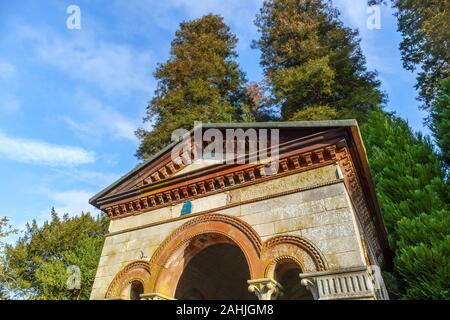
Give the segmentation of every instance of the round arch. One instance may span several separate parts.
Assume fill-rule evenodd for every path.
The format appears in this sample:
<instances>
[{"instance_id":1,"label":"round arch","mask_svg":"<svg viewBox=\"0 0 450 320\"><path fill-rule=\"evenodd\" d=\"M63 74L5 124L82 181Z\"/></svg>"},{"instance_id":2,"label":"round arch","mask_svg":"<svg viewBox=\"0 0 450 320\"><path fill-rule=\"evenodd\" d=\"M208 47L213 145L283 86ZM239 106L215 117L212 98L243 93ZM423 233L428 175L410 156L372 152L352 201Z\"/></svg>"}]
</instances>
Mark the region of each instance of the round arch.
<instances>
[{"instance_id":1,"label":"round arch","mask_svg":"<svg viewBox=\"0 0 450 320\"><path fill-rule=\"evenodd\" d=\"M208 214L193 219L185 223L170 234L163 242L152 257L150 264L155 272L152 274L150 287L152 291L168 296L173 297L175 293L178 281L184 269L192 258L200 251L211 245L222 243L228 243L233 244L240 248L246 259L249 269L251 279L256 279L262 276L264 273L260 260L263 244L259 236L253 228L243 221L235 217L218 214Z\"/></svg>"},{"instance_id":2,"label":"round arch","mask_svg":"<svg viewBox=\"0 0 450 320\"><path fill-rule=\"evenodd\" d=\"M117 298L119 297L126 298L127 294L123 292L133 284L132 283L137 281L141 283L143 287L143 291L147 293L150 288L150 283L151 271L150 264L146 261L142 260L138 260L131 263L127 265L115 276L108 289L105 298Z\"/></svg>"},{"instance_id":3,"label":"round arch","mask_svg":"<svg viewBox=\"0 0 450 320\"><path fill-rule=\"evenodd\" d=\"M287 261L291 261L299 266L303 273L323 271L327 270L326 260L318 249L309 241L303 238L295 236L278 236L267 240L264 244L264 248L262 258L262 262L264 265L264 274L265 278L275 278L275 269L280 262Z\"/></svg>"}]
</instances>

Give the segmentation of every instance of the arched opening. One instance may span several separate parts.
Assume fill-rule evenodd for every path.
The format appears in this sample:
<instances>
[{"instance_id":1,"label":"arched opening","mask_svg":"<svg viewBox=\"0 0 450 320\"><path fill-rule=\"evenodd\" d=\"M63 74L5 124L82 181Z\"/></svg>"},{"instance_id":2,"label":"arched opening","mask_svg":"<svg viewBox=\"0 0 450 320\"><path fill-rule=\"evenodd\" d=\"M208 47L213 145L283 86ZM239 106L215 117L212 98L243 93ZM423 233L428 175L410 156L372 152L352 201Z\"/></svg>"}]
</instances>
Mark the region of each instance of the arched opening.
<instances>
[{"instance_id":1,"label":"arched opening","mask_svg":"<svg viewBox=\"0 0 450 320\"><path fill-rule=\"evenodd\" d=\"M299 275L302 271L300 267L296 262L289 260L283 260L278 262L274 272L275 279L278 283L282 285L283 289L283 295L278 299L283 300L312 300L313 298L312 294L305 287L301 285L301 283Z\"/></svg>"},{"instance_id":2,"label":"arched opening","mask_svg":"<svg viewBox=\"0 0 450 320\"><path fill-rule=\"evenodd\" d=\"M143 284L139 281L133 281L130 286L130 295L129 293L130 300L140 300L140 296L143 292L144 294L144 288Z\"/></svg>"},{"instance_id":3,"label":"arched opening","mask_svg":"<svg viewBox=\"0 0 450 320\"><path fill-rule=\"evenodd\" d=\"M249 268L245 257L240 248L234 244L226 243L219 243L207 247L195 255L189 262L183 271L176 288L175 298L182 300L197 300L201 299L216 300L220 299L227 300L256 299L255 295L248 292L248 287L247 282L250 278Z\"/></svg>"},{"instance_id":4,"label":"arched opening","mask_svg":"<svg viewBox=\"0 0 450 320\"><path fill-rule=\"evenodd\" d=\"M207 268L197 261L211 260L209 264L216 263L215 272L226 265L235 278L242 278L241 284L243 293L229 299L245 299L240 296L256 299L248 291L247 280L262 278L264 274L264 266L261 262L260 256L263 244L259 236L253 228L240 219L226 215L214 214L206 214L190 220L176 229L163 241L150 260L150 265L155 266L153 274L149 285L150 289L144 292L154 292L169 297L177 298L202 297L206 299L221 299L223 295L206 292L199 286L183 284L185 280L181 279L184 273L184 278L195 278L195 272L189 270ZM207 277L211 272L203 271L195 283L200 283L211 280ZM226 244L231 245L231 249L218 249L226 247L218 247L205 250L220 244ZM194 288L194 294L187 294L188 288ZM202 258L209 252L214 252L207 258ZM233 257L228 260L223 256L227 254ZM245 277L238 273L245 269ZM187 268L191 262L194 267ZM193 273L191 277L185 275ZM192 262L194 258L197 262Z\"/></svg>"}]
</instances>

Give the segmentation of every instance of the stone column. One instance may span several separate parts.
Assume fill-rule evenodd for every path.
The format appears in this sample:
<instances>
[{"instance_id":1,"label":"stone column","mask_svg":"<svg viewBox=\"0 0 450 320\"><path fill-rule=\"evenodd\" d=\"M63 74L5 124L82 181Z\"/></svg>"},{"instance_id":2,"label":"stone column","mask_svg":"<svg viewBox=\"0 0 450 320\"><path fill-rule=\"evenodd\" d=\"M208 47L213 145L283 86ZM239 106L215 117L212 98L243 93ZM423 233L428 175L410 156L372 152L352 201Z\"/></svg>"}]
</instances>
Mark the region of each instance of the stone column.
<instances>
[{"instance_id":1,"label":"stone column","mask_svg":"<svg viewBox=\"0 0 450 320\"><path fill-rule=\"evenodd\" d=\"M269 278L250 280L246 281L249 284L248 291L256 294L259 300L275 300L282 295L283 288L279 283L274 280Z\"/></svg>"},{"instance_id":2,"label":"stone column","mask_svg":"<svg viewBox=\"0 0 450 320\"><path fill-rule=\"evenodd\" d=\"M156 293L144 293L140 295L141 300L175 300L174 298L166 296L162 294Z\"/></svg>"}]
</instances>

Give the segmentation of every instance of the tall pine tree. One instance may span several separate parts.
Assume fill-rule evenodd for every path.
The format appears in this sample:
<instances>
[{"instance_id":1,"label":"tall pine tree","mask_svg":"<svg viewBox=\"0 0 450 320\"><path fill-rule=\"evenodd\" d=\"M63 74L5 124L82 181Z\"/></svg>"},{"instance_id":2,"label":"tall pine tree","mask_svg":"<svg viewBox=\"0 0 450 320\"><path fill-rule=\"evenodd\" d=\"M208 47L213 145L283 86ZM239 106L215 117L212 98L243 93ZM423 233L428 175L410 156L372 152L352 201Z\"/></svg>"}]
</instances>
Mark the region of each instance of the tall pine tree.
<instances>
[{"instance_id":1,"label":"tall pine tree","mask_svg":"<svg viewBox=\"0 0 450 320\"><path fill-rule=\"evenodd\" d=\"M241 120L248 111L252 100L245 88L245 78L236 61L237 55L235 48L237 41L237 37L231 33L229 28L220 16L210 14L196 20L181 23L172 43L170 59L165 63L159 65L155 73L158 85L155 95L148 106L145 122L153 122L153 127L150 132L139 128L136 132L141 141L137 154L138 158L146 158L157 152L170 141L172 131L179 128L192 129L194 121L211 122L232 122Z\"/></svg>"},{"instance_id":2,"label":"tall pine tree","mask_svg":"<svg viewBox=\"0 0 450 320\"><path fill-rule=\"evenodd\" d=\"M395 252L394 268L389 288L393 297L405 299L450 299L450 231L449 189L445 182L438 155L434 151L430 140L412 132L405 121L381 111L375 111L370 114L368 122L361 127L371 167L379 201L380 201L391 244Z\"/></svg>"},{"instance_id":3,"label":"tall pine tree","mask_svg":"<svg viewBox=\"0 0 450 320\"><path fill-rule=\"evenodd\" d=\"M254 43L254 47L261 50L261 64L264 69L266 81L272 93L272 103L280 107L283 120L311 120L353 118L364 121L368 112L381 104L385 98L379 88L380 84L376 77L376 73L367 71L359 43L358 32L344 27L339 18L339 13L328 1L314 0L265 0L255 22L261 34L260 39Z\"/></svg>"}]
</instances>

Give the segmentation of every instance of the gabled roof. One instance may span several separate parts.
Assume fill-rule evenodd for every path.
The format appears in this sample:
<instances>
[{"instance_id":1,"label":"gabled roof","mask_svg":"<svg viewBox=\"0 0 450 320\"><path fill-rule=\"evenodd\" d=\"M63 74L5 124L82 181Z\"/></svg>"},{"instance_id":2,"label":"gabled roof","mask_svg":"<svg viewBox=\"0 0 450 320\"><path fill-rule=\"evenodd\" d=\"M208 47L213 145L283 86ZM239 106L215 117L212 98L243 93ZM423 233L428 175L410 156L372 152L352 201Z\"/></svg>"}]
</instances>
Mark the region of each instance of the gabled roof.
<instances>
[{"instance_id":1,"label":"gabled roof","mask_svg":"<svg viewBox=\"0 0 450 320\"><path fill-rule=\"evenodd\" d=\"M317 129L348 128L353 132L355 140L359 141L359 145L364 149L359 132L358 125L356 120L351 119L349 120L337 120L315 121L303 121L281 122L264 122L242 123L203 123L201 127L206 129L211 128L224 129L231 128L235 128L250 129L248 128L260 129L264 128L271 129L308 129L312 130ZM97 201L118 187L136 174L148 167L162 156L166 154L179 143L182 139L180 139L169 144L160 151L142 163L113 183L89 199L89 203L97 207ZM366 161L367 161L364 150L363 154ZM190 132L191 136L194 130L194 128Z\"/></svg>"}]
</instances>

